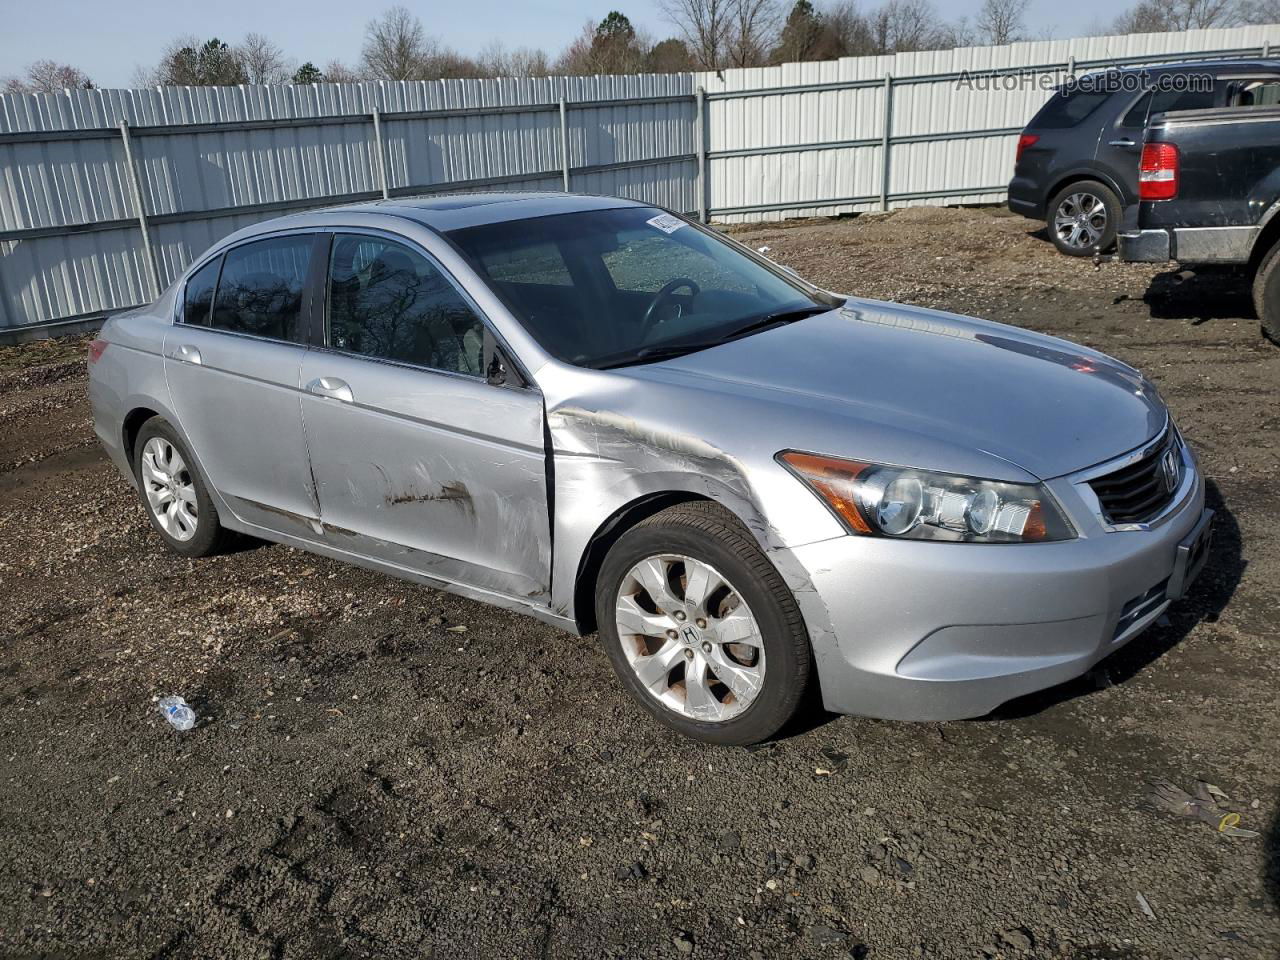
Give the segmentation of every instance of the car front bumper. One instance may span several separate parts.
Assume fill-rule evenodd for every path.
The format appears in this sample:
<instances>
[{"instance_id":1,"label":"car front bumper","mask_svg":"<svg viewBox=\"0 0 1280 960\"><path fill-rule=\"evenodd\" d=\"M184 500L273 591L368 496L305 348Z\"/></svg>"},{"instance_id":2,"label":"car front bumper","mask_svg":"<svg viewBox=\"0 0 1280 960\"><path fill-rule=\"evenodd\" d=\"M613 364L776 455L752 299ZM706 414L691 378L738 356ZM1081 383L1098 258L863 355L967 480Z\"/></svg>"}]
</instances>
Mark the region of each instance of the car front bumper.
<instances>
[{"instance_id":1,"label":"car front bumper","mask_svg":"<svg viewBox=\"0 0 1280 960\"><path fill-rule=\"evenodd\" d=\"M904 720L950 720L984 715L1008 700L1076 678L1138 635L1184 592L1204 564L1213 512L1205 510L1204 482L1196 470L1158 524L1142 530L1108 530L1101 523L1085 524L1078 539L1051 544L981 545L846 536L797 548L792 553L809 574L816 596L802 601L813 639L824 705L835 712ZM1059 481L1048 485L1063 500L1071 483Z\"/></svg>"}]
</instances>

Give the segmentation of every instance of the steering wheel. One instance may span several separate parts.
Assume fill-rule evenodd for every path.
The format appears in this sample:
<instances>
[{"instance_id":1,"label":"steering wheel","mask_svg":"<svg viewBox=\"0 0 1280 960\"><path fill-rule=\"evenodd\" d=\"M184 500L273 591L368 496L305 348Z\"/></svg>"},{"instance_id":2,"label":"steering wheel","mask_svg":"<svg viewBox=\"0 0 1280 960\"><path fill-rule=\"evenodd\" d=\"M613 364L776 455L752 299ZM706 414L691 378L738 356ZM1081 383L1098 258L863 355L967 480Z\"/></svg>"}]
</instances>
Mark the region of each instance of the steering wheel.
<instances>
[{"instance_id":1,"label":"steering wheel","mask_svg":"<svg viewBox=\"0 0 1280 960\"><path fill-rule=\"evenodd\" d=\"M701 291L697 283L688 277L677 277L666 283L655 295L645 311L642 321L642 332L647 335L652 329L660 321L657 316L659 306L665 304L678 289L685 288L689 290L692 297L696 297Z\"/></svg>"}]
</instances>

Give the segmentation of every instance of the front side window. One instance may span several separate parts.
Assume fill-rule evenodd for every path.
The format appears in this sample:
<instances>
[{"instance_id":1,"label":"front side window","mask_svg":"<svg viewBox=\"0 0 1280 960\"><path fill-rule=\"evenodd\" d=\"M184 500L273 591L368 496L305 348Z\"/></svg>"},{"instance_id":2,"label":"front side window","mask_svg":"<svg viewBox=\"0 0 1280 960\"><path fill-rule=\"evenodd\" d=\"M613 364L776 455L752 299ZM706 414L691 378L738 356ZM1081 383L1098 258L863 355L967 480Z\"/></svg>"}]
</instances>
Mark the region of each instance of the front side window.
<instances>
[{"instance_id":1,"label":"front side window","mask_svg":"<svg viewBox=\"0 0 1280 960\"><path fill-rule=\"evenodd\" d=\"M284 341L303 342L302 299L313 241L310 235L274 238L245 244L228 250L217 286L212 315L212 326L219 329Z\"/></svg>"},{"instance_id":2,"label":"front side window","mask_svg":"<svg viewBox=\"0 0 1280 960\"><path fill-rule=\"evenodd\" d=\"M831 309L842 301L813 291L765 267L722 238L654 208L632 207L546 216L459 229L447 234L545 350L567 363L599 368L653 360L714 345L772 324ZM553 260L565 264L557 283L543 266Z\"/></svg>"},{"instance_id":3,"label":"front side window","mask_svg":"<svg viewBox=\"0 0 1280 960\"><path fill-rule=\"evenodd\" d=\"M184 299L182 321L187 324L204 326L208 324L216 285L222 261L222 257L216 257L190 277L186 285Z\"/></svg>"},{"instance_id":4,"label":"front side window","mask_svg":"<svg viewBox=\"0 0 1280 960\"><path fill-rule=\"evenodd\" d=\"M328 343L335 349L379 358L407 362L449 372L480 377L483 369L484 326L474 310L444 274L424 256L401 244L372 236L338 235L332 246L328 296Z\"/></svg>"}]
</instances>

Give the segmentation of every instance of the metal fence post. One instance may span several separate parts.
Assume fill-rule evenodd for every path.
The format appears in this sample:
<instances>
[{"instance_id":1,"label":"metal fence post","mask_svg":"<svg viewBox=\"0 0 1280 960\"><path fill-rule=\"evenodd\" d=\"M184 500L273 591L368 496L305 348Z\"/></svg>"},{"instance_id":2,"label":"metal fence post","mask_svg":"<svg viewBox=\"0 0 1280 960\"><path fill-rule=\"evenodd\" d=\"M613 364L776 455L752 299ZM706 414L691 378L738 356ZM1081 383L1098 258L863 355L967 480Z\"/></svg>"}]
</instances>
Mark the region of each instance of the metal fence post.
<instances>
[{"instance_id":1,"label":"metal fence post","mask_svg":"<svg viewBox=\"0 0 1280 960\"><path fill-rule=\"evenodd\" d=\"M705 119L705 89L700 85L696 91L695 147L697 160L696 180L698 195L698 209L699 221L705 224L709 221L707 170L707 142Z\"/></svg>"},{"instance_id":2,"label":"metal fence post","mask_svg":"<svg viewBox=\"0 0 1280 960\"><path fill-rule=\"evenodd\" d=\"M140 227L148 275L151 285L151 300L157 299L161 291L157 266L155 260L145 208L145 203L139 176L134 161L128 122L123 119L119 125L124 152L127 172L135 205L135 214Z\"/></svg>"},{"instance_id":3,"label":"metal fence post","mask_svg":"<svg viewBox=\"0 0 1280 960\"><path fill-rule=\"evenodd\" d=\"M882 142L882 161L880 198L880 208L883 212L888 210L890 183L890 164L893 80L891 73L886 72L884 79L884 96Z\"/></svg>"},{"instance_id":4,"label":"metal fence post","mask_svg":"<svg viewBox=\"0 0 1280 960\"><path fill-rule=\"evenodd\" d=\"M381 128L380 110L374 108L372 115L376 156L376 166L380 184L381 194L384 200L389 198L389 194L384 145Z\"/></svg>"},{"instance_id":5,"label":"metal fence post","mask_svg":"<svg viewBox=\"0 0 1280 960\"><path fill-rule=\"evenodd\" d=\"M1262 45L1261 55L1262 59L1270 59L1270 41L1265 39Z\"/></svg>"},{"instance_id":6,"label":"metal fence post","mask_svg":"<svg viewBox=\"0 0 1280 960\"><path fill-rule=\"evenodd\" d=\"M562 97L559 101L560 147L563 187L563 192L570 192L570 166L568 128L567 107L566 100Z\"/></svg>"},{"instance_id":7,"label":"metal fence post","mask_svg":"<svg viewBox=\"0 0 1280 960\"><path fill-rule=\"evenodd\" d=\"M1066 77L1069 78L1074 77L1075 71L1075 56L1069 56L1066 67Z\"/></svg>"}]
</instances>

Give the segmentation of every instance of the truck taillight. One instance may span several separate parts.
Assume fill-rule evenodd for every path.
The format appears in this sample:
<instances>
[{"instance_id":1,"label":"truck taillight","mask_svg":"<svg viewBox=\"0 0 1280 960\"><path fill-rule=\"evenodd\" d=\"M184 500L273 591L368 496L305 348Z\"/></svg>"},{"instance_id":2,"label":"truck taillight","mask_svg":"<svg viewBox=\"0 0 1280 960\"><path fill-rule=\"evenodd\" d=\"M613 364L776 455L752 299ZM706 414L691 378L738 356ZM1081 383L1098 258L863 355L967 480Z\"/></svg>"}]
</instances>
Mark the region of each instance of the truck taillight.
<instances>
[{"instance_id":1,"label":"truck taillight","mask_svg":"<svg viewBox=\"0 0 1280 960\"><path fill-rule=\"evenodd\" d=\"M1034 134L1022 133L1019 137L1017 144L1015 159L1015 164L1020 161L1025 149L1034 145L1041 138Z\"/></svg>"},{"instance_id":2,"label":"truck taillight","mask_svg":"<svg viewBox=\"0 0 1280 960\"><path fill-rule=\"evenodd\" d=\"M88 363L91 365L97 362L101 357L105 351L109 342L101 339L93 339L88 346Z\"/></svg>"},{"instance_id":3,"label":"truck taillight","mask_svg":"<svg viewBox=\"0 0 1280 960\"><path fill-rule=\"evenodd\" d=\"M1145 143L1142 151L1139 175L1139 198L1143 201L1169 200L1177 196L1179 185L1179 152L1175 145L1168 143Z\"/></svg>"}]
</instances>

